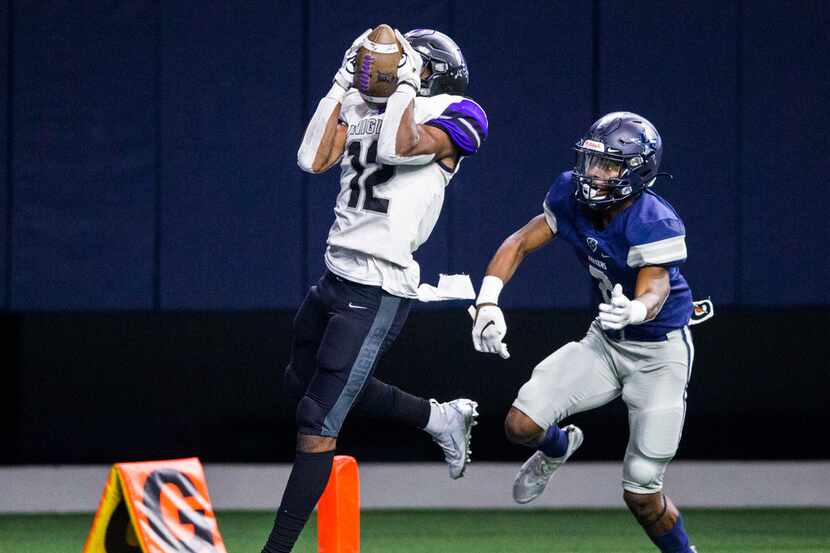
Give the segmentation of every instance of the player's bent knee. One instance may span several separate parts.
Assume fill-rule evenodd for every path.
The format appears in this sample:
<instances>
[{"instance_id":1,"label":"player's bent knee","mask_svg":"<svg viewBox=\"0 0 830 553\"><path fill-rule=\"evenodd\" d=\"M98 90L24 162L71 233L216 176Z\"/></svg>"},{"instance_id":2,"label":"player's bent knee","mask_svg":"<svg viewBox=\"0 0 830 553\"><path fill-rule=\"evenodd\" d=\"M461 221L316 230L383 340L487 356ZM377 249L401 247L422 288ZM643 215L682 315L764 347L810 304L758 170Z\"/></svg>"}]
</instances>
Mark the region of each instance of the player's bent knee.
<instances>
[{"instance_id":1,"label":"player's bent knee","mask_svg":"<svg viewBox=\"0 0 830 553\"><path fill-rule=\"evenodd\" d=\"M505 420L505 435L510 442L522 445L530 445L538 441L544 430L526 415L512 406Z\"/></svg>"},{"instance_id":2,"label":"player's bent knee","mask_svg":"<svg viewBox=\"0 0 830 553\"><path fill-rule=\"evenodd\" d=\"M327 413L327 409L317 401L306 395L299 400L296 411L296 420L298 433L308 435L319 435L322 430L324 421Z\"/></svg>"},{"instance_id":3,"label":"player's bent knee","mask_svg":"<svg viewBox=\"0 0 830 553\"><path fill-rule=\"evenodd\" d=\"M659 460L647 458L642 456L628 454L624 462L623 479L623 487L625 491L635 494L654 494L661 491L663 486L663 477L669 460Z\"/></svg>"}]
</instances>

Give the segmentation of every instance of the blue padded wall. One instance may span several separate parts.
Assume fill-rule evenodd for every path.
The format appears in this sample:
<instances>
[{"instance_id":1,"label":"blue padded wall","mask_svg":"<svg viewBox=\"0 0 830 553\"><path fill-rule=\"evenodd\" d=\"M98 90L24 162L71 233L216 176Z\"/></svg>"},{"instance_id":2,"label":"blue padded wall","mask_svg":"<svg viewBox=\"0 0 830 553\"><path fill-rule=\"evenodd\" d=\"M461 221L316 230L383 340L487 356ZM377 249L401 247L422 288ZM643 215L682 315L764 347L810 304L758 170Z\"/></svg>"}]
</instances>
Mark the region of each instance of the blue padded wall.
<instances>
[{"instance_id":1,"label":"blue padded wall","mask_svg":"<svg viewBox=\"0 0 830 553\"><path fill-rule=\"evenodd\" d=\"M295 156L304 123L301 112L301 23L299 3L252 2L242 6L222 1L162 4L161 69L161 223L160 288L162 309L243 309L294 307L301 299L302 252L300 234L302 216L300 178Z\"/></svg>"},{"instance_id":2,"label":"blue padded wall","mask_svg":"<svg viewBox=\"0 0 830 553\"><path fill-rule=\"evenodd\" d=\"M447 191L445 209L430 240L417 253L424 281L434 282L439 272L468 272L477 285L491 256L503 239L541 211L540 203L555 175L573 164L572 144L598 114L631 108L652 120L665 137L664 168L675 173L675 182L661 182L656 190L672 202L686 221L689 261L683 269L697 296L710 296L721 305L828 305L830 265L824 253L830 232L822 201L828 190L825 174L830 74L820 69L830 44L830 9L826 3L718 2L707 0L692 5L640 2L524 2L520 9L495 2L370 2L358 10L336 1L231 4L214 0L204 3L114 2L96 6L65 2L0 2L0 44L9 46L0 58L0 129L0 267L5 307L17 310L70 309L293 309L323 269L322 256L338 186L339 169L320 176L303 175L295 165L302 132L353 37L383 21L402 29L433 27L450 33L464 50L472 74L469 94L488 111L491 136L479 155L467 160ZM502 297L507 308L587 307L591 283L565 244L555 243L527 259Z\"/></svg>"},{"instance_id":3,"label":"blue padded wall","mask_svg":"<svg viewBox=\"0 0 830 553\"><path fill-rule=\"evenodd\" d=\"M556 176L573 165L572 145L591 118L591 3L549 2L529 2L519 10L513 5L492 3L480 4L457 2L453 16L457 39L467 58L471 73L470 95L480 102L488 114L491 135L480 156L466 161L453 184L455 188L450 200L453 217L453 269L471 272L478 287L488 261L503 240L533 217L542 213L542 201ZM586 306L589 298L588 280L567 245L554 240L552 244L527 258L502 296L505 306L538 308Z\"/></svg>"},{"instance_id":4,"label":"blue padded wall","mask_svg":"<svg viewBox=\"0 0 830 553\"><path fill-rule=\"evenodd\" d=\"M0 53L0 308L9 308L10 302L7 264L10 251L10 239L8 235L9 207L7 203L9 190L8 179L10 169L8 152L11 144L10 137L11 127L9 90L11 85L10 78L10 65L12 61L11 31L9 27L10 11L10 0L0 2L0 45L4 47L4 52Z\"/></svg>"},{"instance_id":5,"label":"blue padded wall","mask_svg":"<svg viewBox=\"0 0 830 553\"><path fill-rule=\"evenodd\" d=\"M13 150L14 202L12 305L13 309L152 309L154 217L154 75L155 23L154 2L111 3L104 7L67 1L55 1L47 3L15 2L14 9Z\"/></svg>"},{"instance_id":6,"label":"blue padded wall","mask_svg":"<svg viewBox=\"0 0 830 553\"><path fill-rule=\"evenodd\" d=\"M696 296L711 296L716 303L734 303L736 296L735 273L737 269L739 232L737 225L738 188L735 184L737 173L736 87L736 43L734 31L738 14L735 5L714 0L704 0L693 4L673 4L670 8L657 1L640 2L634 11L629 4L609 1L600 3L598 86L598 105L600 114L618 110L634 111L649 119L660 131L664 144L663 168L674 175L674 181L658 180L655 191L669 200L680 214L686 226L689 257L682 269Z\"/></svg>"},{"instance_id":7,"label":"blue padded wall","mask_svg":"<svg viewBox=\"0 0 830 553\"><path fill-rule=\"evenodd\" d=\"M827 253L830 240L830 220L826 213L826 199L830 193L828 175L830 112L827 102L830 97L830 73L826 68L826 56L830 48L830 4L823 2L799 2L784 10L779 2L746 3L742 15L741 132L742 138L740 200L742 277L740 303L758 305L830 304L830 258Z\"/></svg>"}]
</instances>

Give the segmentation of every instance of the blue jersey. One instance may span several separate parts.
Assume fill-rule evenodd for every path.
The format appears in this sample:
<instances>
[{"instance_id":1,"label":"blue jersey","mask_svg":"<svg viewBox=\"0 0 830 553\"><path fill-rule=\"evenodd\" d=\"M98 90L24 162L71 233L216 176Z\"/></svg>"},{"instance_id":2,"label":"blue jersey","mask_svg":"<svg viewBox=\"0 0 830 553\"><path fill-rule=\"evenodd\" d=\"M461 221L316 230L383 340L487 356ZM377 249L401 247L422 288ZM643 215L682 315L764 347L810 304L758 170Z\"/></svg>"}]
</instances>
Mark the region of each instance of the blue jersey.
<instances>
[{"instance_id":1,"label":"blue jersey","mask_svg":"<svg viewBox=\"0 0 830 553\"><path fill-rule=\"evenodd\" d=\"M645 266L663 266L669 271L670 293L656 318L639 325L629 325L621 331L605 331L611 338L641 341L665 341L667 332L687 325L692 312L691 291L679 268L686 258L685 229L679 216L667 201L651 191L644 192L627 208L618 213L603 231L593 225L589 211L575 199L575 184L569 171L556 178L543 203L546 219L552 230L570 244L596 284L595 295L597 302L609 303L613 285L620 283L627 298L633 298L639 269Z\"/></svg>"}]
</instances>

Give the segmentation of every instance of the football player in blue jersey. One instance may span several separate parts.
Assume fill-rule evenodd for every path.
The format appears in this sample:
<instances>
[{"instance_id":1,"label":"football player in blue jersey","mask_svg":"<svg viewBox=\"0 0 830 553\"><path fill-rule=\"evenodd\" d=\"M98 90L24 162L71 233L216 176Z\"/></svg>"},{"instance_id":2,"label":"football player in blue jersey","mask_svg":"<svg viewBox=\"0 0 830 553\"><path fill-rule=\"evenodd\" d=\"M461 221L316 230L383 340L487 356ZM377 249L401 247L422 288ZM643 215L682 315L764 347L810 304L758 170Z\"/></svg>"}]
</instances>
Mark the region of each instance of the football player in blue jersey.
<instances>
[{"instance_id":1,"label":"football player in blue jersey","mask_svg":"<svg viewBox=\"0 0 830 553\"><path fill-rule=\"evenodd\" d=\"M560 235L571 246L594 282L599 312L582 341L568 343L538 364L519 392L504 422L508 440L537 449L517 473L513 488L515 502L528 503L541 494L554 473L582 445L583 433L575 425L557 426L567 416L603 405L621 395L629 411L630 435L623 466L624 502L662 553L693 553L678 509L662 491L664 471L677 450L684 421L686 394L694 352L688 325L693 307L690 289L679 268L686 258L685 226L672 206L650 189L658 177L662 151L661 136L648 120L632 112L613 112L597 120L576 144L576 167L557 176L543 203L543 212L505 240L489 263L476 304L477 311L472 336L475 349L507 357L505 319L498 305L499 294L525 256Z\"/></svg>"}]
</instances>

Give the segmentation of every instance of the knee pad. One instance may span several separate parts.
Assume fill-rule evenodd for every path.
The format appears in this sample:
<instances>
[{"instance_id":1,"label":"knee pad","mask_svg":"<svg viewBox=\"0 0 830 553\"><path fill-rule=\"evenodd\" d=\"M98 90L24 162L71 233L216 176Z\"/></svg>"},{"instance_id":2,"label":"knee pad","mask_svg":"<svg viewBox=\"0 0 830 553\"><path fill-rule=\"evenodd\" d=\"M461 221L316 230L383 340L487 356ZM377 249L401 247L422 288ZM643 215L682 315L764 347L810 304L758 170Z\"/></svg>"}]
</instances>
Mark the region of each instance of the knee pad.
<instances>
[{"instance_id":1,"label":"knee pad","mask_svg":"<svg viewBox=\"0 0 830 553\"><path fill-rule=\"evenodd\" d=\"M322 430L325 418L329 410L315 400L304 394L298 403L296 411L296 420L298 432L304 434L321 435Z\"/></svg>"},{"instance_id":2,"label":"knee pad","mask_svg":"<svg viewBox=\"0 0 830 553\"><path fill-rule=\"evenodd\" d=\"M642 410L632 414L630 418L631 434L624 462L623 481L623 488L634 493L648 494L660 491L666 467L676 453L682 430L685 409L681 406L659 409Z\"/></svg>"},{"instance_id":3,"label":"knee pad","mask_svg":"<svg viewBox=\"0 0 830 553\"><path fill-rule=\"evenodd\" d=\"M663 478L665 471L670 459L654 459L645 457L635 453L627 453L625 457L623 471L623 488L627 491L638 494L652 494L661 491L663 486Z\"/></svg>"}]
</instances>

